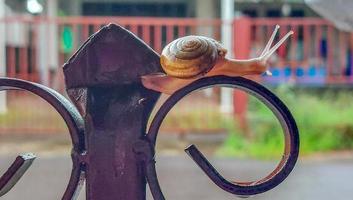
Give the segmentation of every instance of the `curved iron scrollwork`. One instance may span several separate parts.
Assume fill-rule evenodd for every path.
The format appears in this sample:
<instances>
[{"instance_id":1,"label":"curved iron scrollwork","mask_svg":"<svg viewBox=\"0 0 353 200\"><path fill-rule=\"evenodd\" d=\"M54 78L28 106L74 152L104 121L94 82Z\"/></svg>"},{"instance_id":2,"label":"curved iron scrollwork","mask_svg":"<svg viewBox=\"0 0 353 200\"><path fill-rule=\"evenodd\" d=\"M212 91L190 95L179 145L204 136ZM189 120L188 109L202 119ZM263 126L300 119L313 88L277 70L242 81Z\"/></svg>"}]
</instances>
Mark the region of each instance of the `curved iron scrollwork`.
<instances>
[{"instance_id":1,"label":"curved iron scrollwork","mask_svg":"<svg viewBox=\"0 0 353 200\"><path fill-rule=\"evenodd\" d=\"M164 119L173 106L184 97L196 90L219 85L239 89L248 93L256 97L271 109L281 124L284 134L285 145L283 157L276 168L267 176L260 180L252 182L244 182L230 181L224 178L210 163L203 154L199 151L194 144L185 149L186 152L215 184L226 191L239 196L249 196L265 192L275 187L283 181L293 169L298 157L299 149L299 136L297 127L295 121L287 107L274 94L264 87L250 80L240 77L215 76L215 77L202 78L190 84L171 95L158 111L154 118L146 135L146 140L142 140L138 143L136 151L143 152L148 156L144 160L146 178L153 196L157 200L165 200L158 181L154 158L154 147L156 142L159 129ZM83 183L87 163L86 156L86 149L84 127L84 123L83 119L75 107L65 98L54 90L39 84L12 78L0 78L0 90L7 90L16 89L28 91L44 99L55 108L63 118L68 127L72 141L73 148L72 153L72 159L73 165L69 182L65 192L62 198L63 200L76 199L79 190ZM0 197L12 188L26 171L36 157L30 154L19 156L4 175L0 179Z\"/></svg>"},{"instance_id":2,"label":"curved iron scrollwork","mask_svg":"<svg viewBox=\"0 0 353 200\"><path fill-rule=\"evenodd\" d=\"M4 195L9 191L12 189L12 188L24 174L31 165L32 163L36 157L34 154L28 153L26 154L17 156L15 160L5 173L0 177L0 197Z\"/></svg>"},{"instance_id":3,"label":"curved iron scrollwork","mask_svg":"<svg viewBox=\"0 0 353 200\"><path fill-rule=\"evenodd\" d=\"M167 114L178 101L195 90L220 85L240 89L258 98L273 111L282 126L285 137L285 146L283 158L279 164L267 177L255 182L231 182L222 177L196 147L192 145L185 150L213 182L225 191L241 196L248 196L268 191L282 182L292 170L298 158L299 144L299 138L297 126L291 114L285 105L272 93L264 87L250 80L239 77L216 76L199 79L174 93L161 107L154 118L147 133L146 128L149 116L158 98L160 93L146 88L141 82L141 76L163 72L160 62L160 56L133 34L119 25L109 24L90 37L68 61L63 68L66 86L69 95L77 107L57 92L43 85L22 80L9 78L0 78L0 90L20 89L30 92L45 100L54 107L64 120L68 127L72 141L72 169L70 179L62 198L64 200L76 199L79 190L86 179L86 198L90 200L141 199L146 199L146 178L154 199L159 200L165 199L158 182L154 156L155 144L160 126ZM35 157L31 154L19 156L4 175L0 177L0 197L9 191L17 182L30 166ZM81 116L76 107L81 111Z\"/></svg>"},{"instance_id":4,"label":"curved iron scrollwork","mask_svg":"<svg viewBox=\"0 0 353 200\"><path fill-rule=\"evenodd\" d=\"M82 158L85 154L84 125L83 119L74 106L64 97L54 90L40 84L22 80L10 78L0 78L0 90L22 90L30 92L38 96L46 101L55 108L64 120L67 125L71 138L73 147L72 152L72 159L73 165L70 178L65 192L62 198L64 200L75 199L75 197L78 193L78 186L83 184L82 173L84 169L84 164L81 162ZM17 182L30 166L35 156L31 154L18 156L15 161L3 176L0 177L0 196L6 194Z\"/></svg>"},{"instance_id":5,"label":"curved iron scrollwork","mask_svg":"<svg viewBox=\"0 0 353 200\"><path fill-rule=\"evenodd\" d=\"M239 89L248 93L256 97L271 109L281 124L284 134L285 145L284 152L282 159L274 170L267 176L261 180L250 182L244 182L228 181L222 176L218 172L198 149L194 144L185 149L186 152L215 184L227 192L240 196L249 196L265 192L275 187L283 181L287 177L294 167L298 157L299 151L299 133L294 119L288 109L280 99L267 89L256 82L240 77L217 76L200 79L190 84L171 95L161 107L158 111L153 120L147 135L148 139L153 146L155 145L159 129L164 119L173 106L184 97L196 90L210 87L218 85ZM163 200L164 196L159 185L154 162L148 162L146 165L146 176L154 199Z\"/></svg>"}]
</instances>

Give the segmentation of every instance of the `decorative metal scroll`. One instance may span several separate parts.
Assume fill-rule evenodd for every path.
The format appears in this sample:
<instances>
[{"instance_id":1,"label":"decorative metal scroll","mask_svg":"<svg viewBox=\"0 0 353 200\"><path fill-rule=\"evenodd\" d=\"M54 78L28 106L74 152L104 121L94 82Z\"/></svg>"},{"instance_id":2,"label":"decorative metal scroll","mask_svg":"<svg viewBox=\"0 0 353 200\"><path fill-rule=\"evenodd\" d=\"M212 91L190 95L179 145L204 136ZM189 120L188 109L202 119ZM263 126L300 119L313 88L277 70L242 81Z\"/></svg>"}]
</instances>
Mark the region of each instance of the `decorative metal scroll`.
<instances>
[{"instance_id":1,"label":"decorative metal scroll","mask_svg":"<svg viewBox=\"0 0 353 200\"><path fill-rule=\"evenodd\" d=\"M0 179L0 197L7 193L18 181L24 174L31 165L35 157L33 154L29 153L27 154L21 155L17 157L13 163L8 169L5 173Z\"/></svg>"},{"instance_id":2,"label":"decorative metal scroll","mask_svg":"<svg viewBox=\"0 0 353 200\"><path fill-rule=\"evenodd\" d=\"M147 137L152 144L155 144L160 126L167 114L173 107L174 105L184 97L194 91L214 86L224 86L242 90L256 97L272 110L279 121L282 127L284 133L285 145L284 153L281 160L276 168L267 176L261 180L250 182L243 182L229 181L220 175L217 171L197 148L195 145L190 145L185 151L214 183L222 189L233 194L240 196L249 196L265 192L275 187L283 181L287 177L294 167L298 157L299 149L299 136L297 127L294 119L288 109L278 97L264 87L248 79L237 77L215 76L217 77L204 78L194 82L171 95L161 107L157 113L151 124ZM155 178L156 174L155 168L153 162L149 162L147 177L153 195L157 199L164 199L157 179Z\"/></svg>"},{"instance_id":3,"label":"decorative metal scroll","mask_svg":"<svg viewBox=\"0 0 353 200\"><path fill-rule=\"evenodd\" d=\"M9 78L0 78L0 90L21 90L28 91L38 96L46 101L54 107L64 120L70 133L73 148L72 151L72 157L73 165L69 183L64 194L63 199L72 199L79 185L82 185L83 181L81 174L83 167L80 161L80 155L84 154L85 149L83 125L83 119L76 109L65 97L53 90L43 85L22 80ZM17 182L30 166L35 157L33 154L25 154L17 157L15 161L0 179L0 196L6 194Z\"/></svg>"},{"instance_id":4,"label":"decorative metal scroll","mask_svg":"<svg viewBox=\"0 0 353 200\"><path fill-rule=\"evenodd\" d=\"M64 67L67 89L69 95L75 106L61 95L49 88L39 84L21 80L8 78L0 78L0 90L17 89L28 91L42 98L54 107L63 118L68 127L72 141L72 169L70 179L62 200L75 200L84 180L86 180L86 198L90 200L137 199L146 199L146 179L154 199L159 200L165 199L159 184L155 164L155 146L159 129L163 120L176 103L189 94L196 90L216 86L224 86L242 90L256 97L272 110L282 126L284 134L285 146L282 159L276 168L266 177L258 181L248 182L229 181L217 171L195 145L188 146L185 151L215 184L226 191L239 196L249 196L268 191L282 182L292 170L298 158L299 144L298 128L290 112L280 99L264 87L248 79L237 77L216 76L200 79L174 93L159 109L147 131L147 121L160 93L145 89L140 82L139 77L149 73L161 71L158 54L127 30L119 26L110 24L91 37L83 45L73 56ZM0 179L0 195L3 195L12 188L29 167L34 157L18 157L15 162Z\"/></svg>"}]
</instances>

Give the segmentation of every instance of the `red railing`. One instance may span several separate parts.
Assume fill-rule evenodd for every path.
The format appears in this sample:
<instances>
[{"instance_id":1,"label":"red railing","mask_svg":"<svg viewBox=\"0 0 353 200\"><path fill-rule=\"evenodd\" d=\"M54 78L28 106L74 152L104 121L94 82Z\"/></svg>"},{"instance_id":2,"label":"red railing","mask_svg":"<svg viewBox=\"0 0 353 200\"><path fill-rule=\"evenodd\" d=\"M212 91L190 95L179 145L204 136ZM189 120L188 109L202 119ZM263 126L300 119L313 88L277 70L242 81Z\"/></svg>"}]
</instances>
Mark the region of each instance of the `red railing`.
<instances>
[{"instance_id":1,"label":"red railing","mask_svg":"<svg viewBox=\"0 0 353 200\"><path fill-rule=\"evenodd\" d=\"M64 63L79 47L90 35L97 31L103 26L109 23L114 23L119 24L134 33L159 53L165 45L175 39L183 36L193 34L209 36L219 40L220 34L221 20L179 19L151 18L101 17L73 17L52 19L32 17L11 17L13 18L0 19L0 24L5 25L6 49L6 75L10 77L14 77L43 83L46 78L48 83L44 83L60 92L64 93L64 85L61 67ZM7 102L8 112L0 116L0 134L13 133L31 134L36 133L61 133L66 131L65 127L61 122L60 118L49 106L38 101L30 95L12 91L7 93ZM182 127L172 127L168 125L165 129L179 129Z\"/></svg>"},{"instance_id":2,"label":"red railing","mask_svg":"<svg viewBox=\"0 0 353 200\"><path fill-rule=\"evenodd\" d=\"M208 36L220 40L222 21L217 19L211 20L205 20L189 18L154 18L146 17L142 18L130 17L69 17L52 19L33 17L13 17L0 20L6 27L6 60L7 76L20 78L35 81L40 81L39 68L48 70L49 79L54 84L62 79L56 75L62 76L57 70L78 47L92 34L97 31L104 25L110 23L120 24L138 36L159 53L162 47L174 39L182 36L195 34ZM274 73L274 77L264 77L263 81L271 83L294 82L300 84L340 84L345 83L349 84L353 82L352 57L353 38L351 33L339 31L328 21L318 18L258 18L252 19L243 18L234 20L234 36L235 40L234 47L235 57L245 55L256 57L265 45L277 23L282 27L279 35L283 35L291 29L295 32L292 38L279 49L276 56L272 58L272 69ZM39 30L44 30L46 37L45 47L48 51L46 63L40 63L38 59L39 45L38 39L43 39ZM236 36L245 31L249 32L249 36L237 40ZM54 63L49 60L58 57ZM55 38L57 43L52 43Z\"/></svg>"},{"instance_id":3,"label":"red railing","mask_svg":"<svg viewBox=\"0 0 353 200\"><path fill-rule=\"evenodd\" d=\"M328 84L353 84L352 70L353 40L352 34L335 29L333 25L323 19L315 18L290 18L278 19L258 18L254 19L246 18L237 19L229 23L225 23L218 19L206 20L187 18L156 18L116 17L72 17L51 19L34 17L13 17L11 18L0 19L0 25L5 25L5 35L0 36L5 38L6 56L5 54L7 76L45 83L54 89L64 92L64 85L61 67L64 63L79 47L89 36L108 23L118 23L134 33L159 53L167 43L181 36L194 34L209 36L221 40L221 25L233 26L233 51L236 58L244 59L258 56L268 40L276 24L281 25L279 38L292 29L296 33L271 57L271 65L272 77L263 76L257 80L265 83L276 84L287 82L297 83L297 85L324 86ZM7 96L9 111L6 116L0 117L0 132L36 133L41 132L62 132L66 130L62 124L51 123L59 120L58 116L28 96L28 98L17 98L17 93L9 92ZM234 111L242 121L242 125L246 123L247 97L240 93L234 93L238 103L234 105ZM218 105L217 98L210 98L211 105ZM12 119L21 119L23 115L27 119L36 119L32 120L21 120L17 121ZM167 126L168 130L178 128ZM39 122L47 122L39 127ZM40 106L44 109L36 109Z\"/></svg>"},{"instance_id":4,"label":"red railing","mask_svg":"<svg viewBox=\"0 0 353 200\"><path fill-rule=\"evenodd\" d=\"M283 18L279 19L258 18L250 20L249 28L251 29L251 56L258 55L262 48L266 43L276 24L280 25L280 38L290 30L293 30L295 34L291 38L287 43L279 48L277 55L273 57L272 67L275 72L274 77L265 78L265 80L274 83L291 81L292 83L311 85L342 84L349 84L353 83L352 56L353 38L351 33L340 31L335 28L331 23L323 19L317 18Z\"/></svg>"},{"instance_id":5,"label":"red railing","mask_svg":"<svg viewBox=\"0 0 353 200\"><path fill-rule=\"evenodd\" d=\"M164 18L158 18L110 17L72 17L51 19L32 17L15 17L11 18L0 19L0 23L5 24L7 37L6 48L6 56L7 76L20 78L35 81L40 81L39 71L40 65L37 54L42 47L45 51L49 50L48 56L44 65L50 71L49 75L53 75L59 68L90 35L97 31L103 26L109 23L116 23L126 28L135 34L143 40L155 50L159 53L166 44L179 37L192 34L205 35L216 39L220 39L220 34L221 20L205 20L186 18L188 19ZM43 39L43 27L46 41L43 48L38 41ZM53 60L56 66L49 66L53 65L50 60L54 57L59 57ZM49 51L54 47L50 46L55 44L58 48L53 51ZM57 43L52 43L55 37ZM13 37L14 34L19 37Z\"/></svg>"},{"instance_id":6,"label":"red railing","mask_svg":"<svg viewBox=\"0 0 353 200\"><path fill-rule=\"evenodd\" d=\"M142 18L130 17L69 17L52 19L33 17L13 17L11 18L0 19L0 23L4 24L6 28L6 56L7 76L21 78L40 82L39 68L44 68L48 70L49 80L57 84L61 75L57 70L78 47L92 34L108 23L118 23L134 33L159 53L162 47L174 39L183 36L192 34L205 35L220 40L222 21L217 19L205 20L190 18L154 18L146 17ZM235 27L234 35L235 39L234 48L235 55L247 55L251 57L256 57L265 45L277 23L281 26L280 32L282 36L291 29L295 32L292 38L278 50L277 54L272 59L272 69L274 73L274 77L265 77L263 81L274 83L291 82L315 85L320 84L352 83L352 51L353 43L352 34L335 29L333 25L324 19L316 18L258 18L252 19L242 18L234 20ZM46 63L39 64L38 57L39 48L49 49L47 56ZM46 37L44 46L39 47L39 39L43 40L43 29ZM244 34L238 34L247 31L250 35L244 38ZM243 35L242 38L237 39L237 35ZM56 43L52 41L56 38Z\"/></svg>"}]
</instances>

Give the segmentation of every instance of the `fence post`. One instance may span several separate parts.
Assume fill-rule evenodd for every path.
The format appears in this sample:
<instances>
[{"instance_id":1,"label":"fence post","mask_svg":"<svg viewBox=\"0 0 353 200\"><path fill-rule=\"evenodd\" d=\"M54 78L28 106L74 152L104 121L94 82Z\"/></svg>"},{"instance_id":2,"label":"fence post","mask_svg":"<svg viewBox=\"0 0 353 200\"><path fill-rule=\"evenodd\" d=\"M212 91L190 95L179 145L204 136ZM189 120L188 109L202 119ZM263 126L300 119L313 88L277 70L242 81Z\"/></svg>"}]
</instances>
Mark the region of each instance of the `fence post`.
<instances>
[{"instance_id":1,"label":"fence post","mask_svg":"<svg viewBox=\"0 0 353 200\"><path fill-rule=\"evenodd\" d=\"M240 18L234 19L233 24L233 30L234 38L233 47L234 57L237 59L248 59L250 54L251 44L251 19L246 17L242 17ZM247 114L248 96L246 93L239 90L235 90L233 94L233 101L234 115L238 123L239 127L243 130L246 135L248 126L246 116Z\"/></svg>"},{"instance_id":2,"label":"fence post","mask_svg":"<svg viewBox=\"0 0 353 200\"><path fill-rule=\"evenodd\" d=\"M159 62L159 56L149 47L125 29L112 23L104 27L89 38L78 52L73 55L64 67L65 80L68 94L82 115L85 122L85 135L87 143L87 154L84 160L86 169L86 199L91 200L108 200L125 199L146 200L146 185L145 172L143 167L144 157L137 154L135 148L145 148L145 153L153 147L144 139L148 118L159 96L158 92L147 89L141 84L140 76L162 71Z\"/></svg>"}]
</instances>

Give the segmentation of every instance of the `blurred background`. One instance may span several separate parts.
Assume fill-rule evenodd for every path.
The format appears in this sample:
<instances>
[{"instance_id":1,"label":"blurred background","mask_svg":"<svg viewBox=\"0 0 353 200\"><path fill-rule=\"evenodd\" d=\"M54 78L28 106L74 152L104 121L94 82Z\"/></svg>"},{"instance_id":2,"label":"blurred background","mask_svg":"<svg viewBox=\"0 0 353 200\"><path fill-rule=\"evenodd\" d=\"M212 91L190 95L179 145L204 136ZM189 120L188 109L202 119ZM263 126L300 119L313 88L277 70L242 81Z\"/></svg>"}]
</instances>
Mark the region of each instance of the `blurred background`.
<instances>
[{"instance_id":1,"label":"blurred background","mask_svg":"<svg viewBox=\"0 0 353 200\"><path fill-rule=\"evenodd\" d=\"M301 138L301 149L299 162L290 177L273 190L248 199L350 199L353 189L350 181L353 177L353 28L353 18L350 13L353 3L348 0L331 1L326 0L132 0L0 0L0 76L14 77L44 84L66 96L62 66L89 36L108 23L116 23L131 31L159 53L166 44L179 37L190 35L204 35L221 41L228 50L228 56L240 59L259 57L277 23L281 26L276 41L292 29L295 34L270 58L270 70L274 76L251 76L247 77L264 85L281 98L291 111L297 121ZM227 179L242 181L256 180L264 177L273 170L283 155L284 139L280 124L270 110L258 99L239 90L222 87L215 87L195 92L177 104L163 122L157 145L157 172L167 199L232 199L237 198L218 189L185 154L182 150L190 144L195 143ZM60 199L68 180L71 168L70 153L71 143L65 123L51 106L32 94L20 91L0 92L0 174L4 173L16 155L25 152L33 152L39 157L18 184L2 199ZM169 97L162 95L155 110ZM80 199L84 199L85 193L81 192Z\"/></svg>"}]
</instances>

